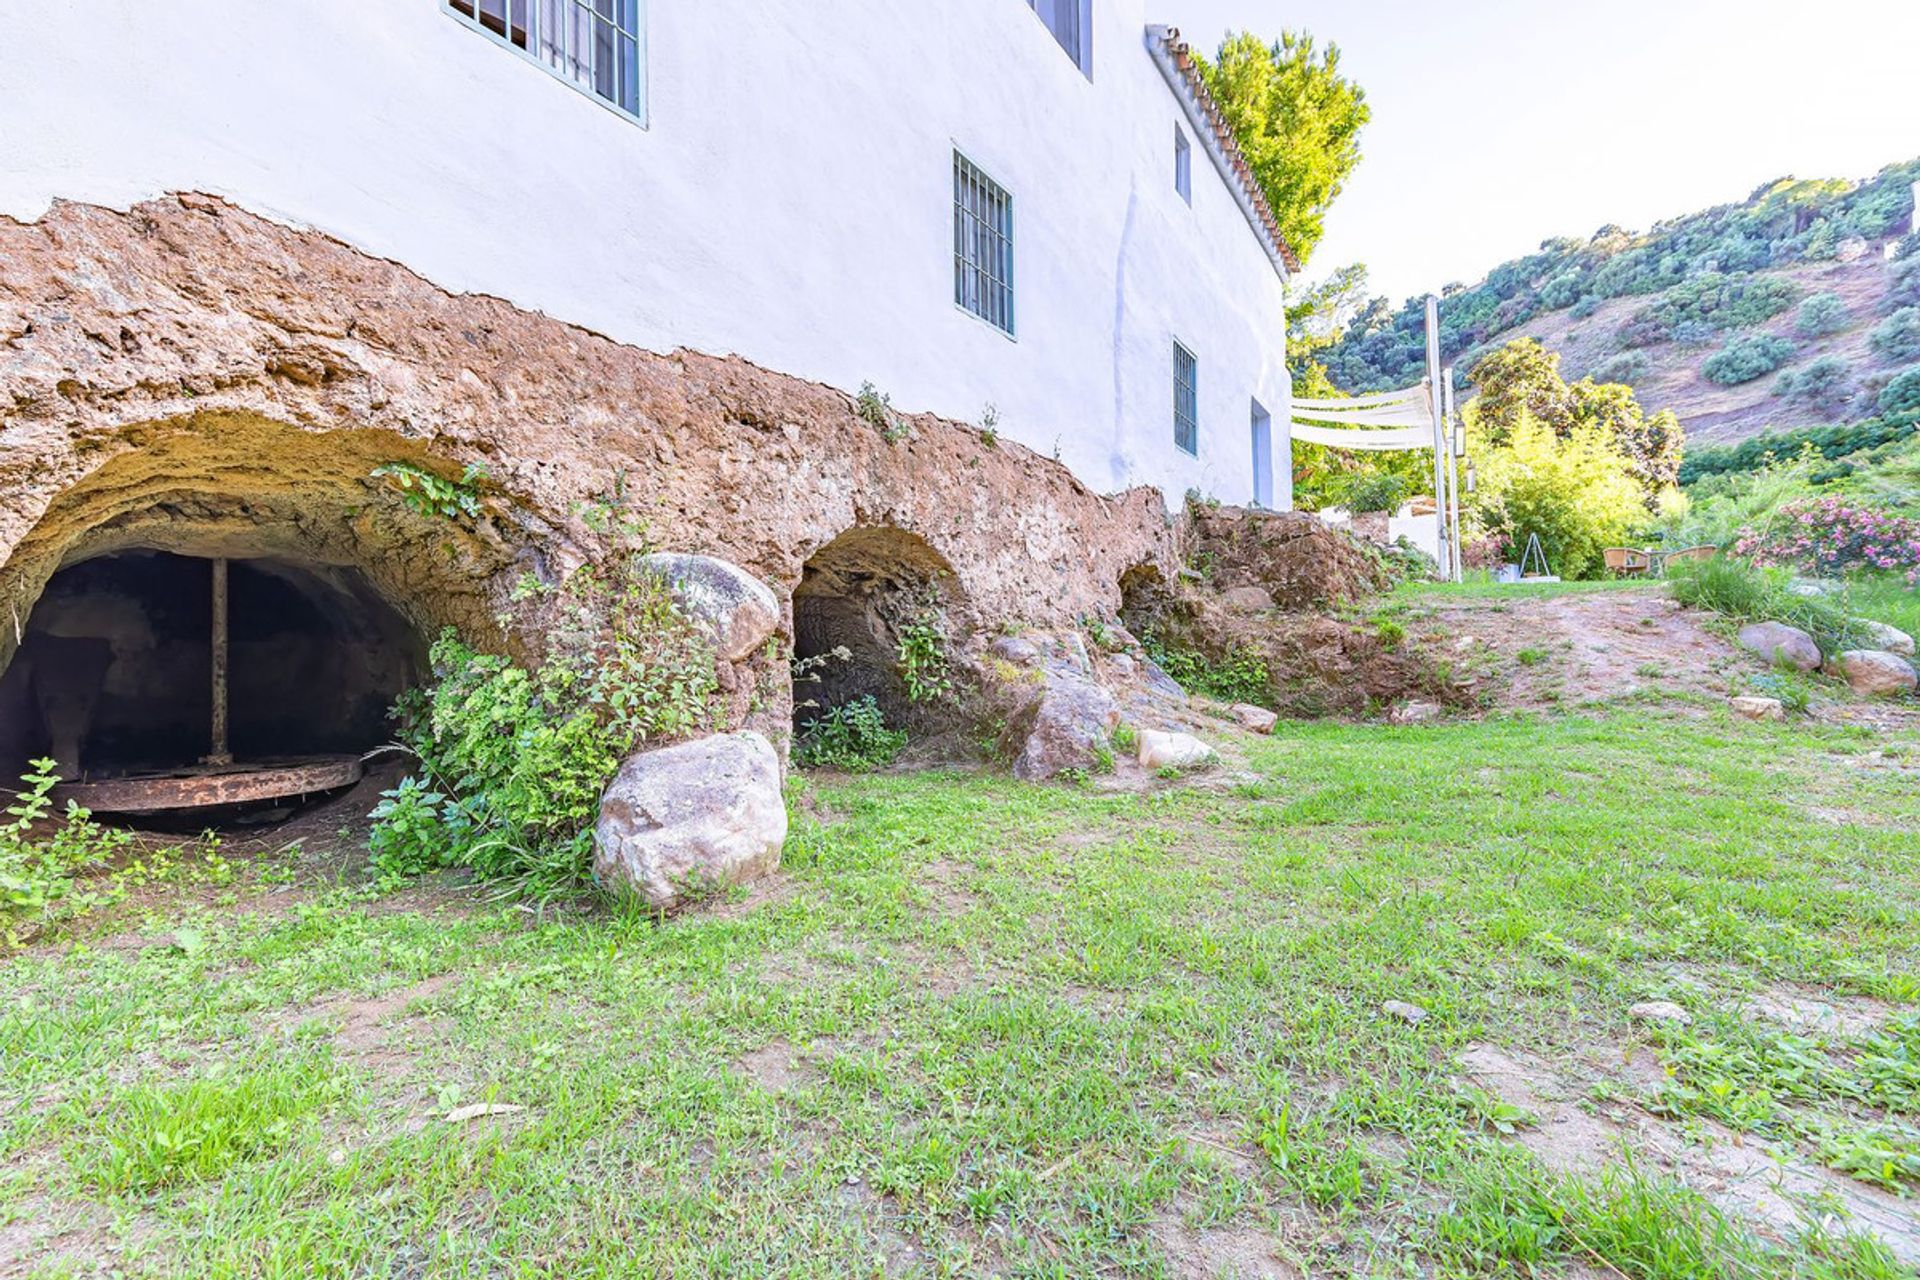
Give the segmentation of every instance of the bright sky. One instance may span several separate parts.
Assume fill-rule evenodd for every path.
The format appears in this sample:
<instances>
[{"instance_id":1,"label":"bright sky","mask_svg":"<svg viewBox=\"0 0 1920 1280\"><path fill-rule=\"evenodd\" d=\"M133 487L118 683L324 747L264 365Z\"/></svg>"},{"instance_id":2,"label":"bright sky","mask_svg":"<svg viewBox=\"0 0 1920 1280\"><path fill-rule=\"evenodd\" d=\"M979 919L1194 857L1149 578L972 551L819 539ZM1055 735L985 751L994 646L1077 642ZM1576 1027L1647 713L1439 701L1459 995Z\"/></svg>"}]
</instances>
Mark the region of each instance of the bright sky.
<instances>
[{"instance_id":1,"label":"bright sky","mask_svg":"<svg viewBox=\"0 0 1920 1280\"><path fill-rule=\"evenodd\" d=\"M1397 301L1456 280L1468 282L1552 236L1586 236L1608 222L1642 230L1655 221L1743 198L1759 184L1780 176L1860 178L1920 154L1920 0L1611 0L1604 5L1550 0L1151 0L1150 19L1178 26L1192 44L1210 53L1230 26L1270 37L1287 26L1339 44L1344 71L1364 86L1374 113L1362 140L1363 160L1329 215L1328 232L1307 268L1311 280L1355 259L1369 264L1373 290Z\"/></svg>"}]
</instances>

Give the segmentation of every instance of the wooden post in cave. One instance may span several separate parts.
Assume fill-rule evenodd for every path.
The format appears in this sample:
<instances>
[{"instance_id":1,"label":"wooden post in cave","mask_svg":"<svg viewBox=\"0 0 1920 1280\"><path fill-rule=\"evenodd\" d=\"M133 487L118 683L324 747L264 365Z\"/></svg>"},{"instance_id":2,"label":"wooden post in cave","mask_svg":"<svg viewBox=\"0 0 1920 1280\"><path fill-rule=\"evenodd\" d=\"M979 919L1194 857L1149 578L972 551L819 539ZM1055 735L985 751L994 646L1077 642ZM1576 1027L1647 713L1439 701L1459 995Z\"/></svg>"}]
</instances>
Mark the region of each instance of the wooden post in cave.
<instances>
[{"instance_id":1,"label":"wooden post in cave","mask_svg":"<svg viewBox=\"0 0 1920 1280\"><path fill-rule=\"evenodd\" d=\"M228 695L229 691L229 621L228 560L224 557L211 560L211 748L203 763L214 766L230 765L233 761L229 741Z\"/></svg>"}]
</instances>

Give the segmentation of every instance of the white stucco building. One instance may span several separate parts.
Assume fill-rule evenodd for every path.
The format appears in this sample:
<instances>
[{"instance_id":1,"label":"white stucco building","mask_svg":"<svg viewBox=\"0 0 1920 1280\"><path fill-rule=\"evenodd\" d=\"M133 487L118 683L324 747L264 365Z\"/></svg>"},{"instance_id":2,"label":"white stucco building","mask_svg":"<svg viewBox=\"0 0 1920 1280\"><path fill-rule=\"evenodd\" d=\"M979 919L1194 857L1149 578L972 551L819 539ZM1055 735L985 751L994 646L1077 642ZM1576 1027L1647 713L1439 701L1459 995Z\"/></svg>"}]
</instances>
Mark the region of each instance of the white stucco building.
<instances>
[{"instance_id":1,"label":"white stucco building","mask_svg":"<svg viewBox=\"0 0 1920 1280\"><path fill-rule=\"evenodd\" d=\"M123 207L169 191L202 190L402 263L448 289L489 293L647 348L736 353L767 367L853 390L870 380L902 408L980 422L993 405L1000 433L1060 458L1099 491L1151 482L1175 502L1191 487L1228 501L1290 506L1283 294L1291 259L1172 32L1148 26L1147 0L258 0L0 0L0 214L33 220L59 198Z\"/></svg>"}]
</instances>

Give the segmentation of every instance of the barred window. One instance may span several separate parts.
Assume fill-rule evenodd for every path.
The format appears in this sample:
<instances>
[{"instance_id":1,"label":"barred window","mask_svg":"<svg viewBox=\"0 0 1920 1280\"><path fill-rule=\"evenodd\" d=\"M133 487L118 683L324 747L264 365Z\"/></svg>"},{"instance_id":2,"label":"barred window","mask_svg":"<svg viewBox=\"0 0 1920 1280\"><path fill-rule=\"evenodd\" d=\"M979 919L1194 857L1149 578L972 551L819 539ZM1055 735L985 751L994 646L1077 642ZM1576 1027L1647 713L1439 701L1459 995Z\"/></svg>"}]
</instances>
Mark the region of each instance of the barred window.
<instances>
[{"instance_id":1,"label":"barred window","mask_svg":"<svg viewBox=\"0 0 1920 1280\"><path fill-rule=\"evenodd\" d=\"M445 0L447 8L465 23L479 29L547 69L551 74L628 115L643 121L644 41L641 0Z\"/></svg>"},{"instance_id":2,"label":"barred window","mask_svg":"<svg viewBox=\"0 0 1920 1280\"><path fill-rule=\"evenodd\" d=\"M957 151L953 155L954 205L954 261L955 301L958 306L1011 335L1015 332L1013 285L1013 216L1011 195Z\"/></svg>"},{"instance_id":3,"label":"barred window","mask_svg":"<svg viewBox=\"0 0 1920 1280\"><path fill-rule=\"evenodd\" d=\"M1191 455L1197 456L1198 417L1197 402L1197 361L1195 355L1176 340L1174 346L1174 438L1177 448Z\"/></svg>"}]
</instances>

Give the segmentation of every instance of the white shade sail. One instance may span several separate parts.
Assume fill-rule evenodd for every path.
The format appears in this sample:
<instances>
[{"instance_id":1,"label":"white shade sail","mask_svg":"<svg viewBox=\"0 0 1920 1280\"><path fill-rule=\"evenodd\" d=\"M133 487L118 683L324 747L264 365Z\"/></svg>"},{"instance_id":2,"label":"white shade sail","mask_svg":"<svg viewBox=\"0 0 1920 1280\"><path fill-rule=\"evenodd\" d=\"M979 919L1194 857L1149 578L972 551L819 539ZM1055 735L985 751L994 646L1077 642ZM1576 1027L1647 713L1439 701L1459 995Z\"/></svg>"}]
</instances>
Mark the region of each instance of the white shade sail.
<instances>
[{"instance_id":1,"label":"white shade sail","mask_svg":"<svg viewBox=\"0 0 1920 1280\"><path fill-rule=\"evenodd\" d=\"M1345 399L1298 399L1292 402L1293 438L1336 448L1376 451L1434 448L1433 405L1428 385L1424 382L1414 388Z\"/></svg>"},{"instance_id":2,"label":"white shade sail","mask_svg":"<svg viewBox=\"0 0 1920 1280\"><path fill-rule=\"evenodd\" d=\"M1330 428L1305 424L1295 419L1292 431L1292 439L1343 449L1370 451L1390 451L1432 449L1434 445L1432 428L1406 428L1387 430L1359 430L1351 428Z\"/></svg>"}]
</instances>

